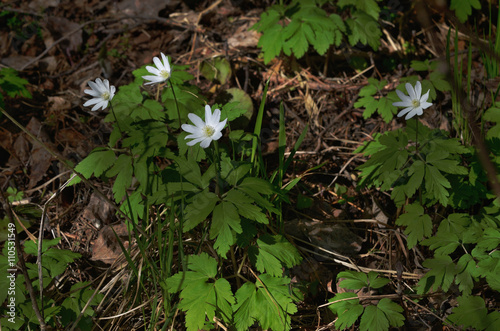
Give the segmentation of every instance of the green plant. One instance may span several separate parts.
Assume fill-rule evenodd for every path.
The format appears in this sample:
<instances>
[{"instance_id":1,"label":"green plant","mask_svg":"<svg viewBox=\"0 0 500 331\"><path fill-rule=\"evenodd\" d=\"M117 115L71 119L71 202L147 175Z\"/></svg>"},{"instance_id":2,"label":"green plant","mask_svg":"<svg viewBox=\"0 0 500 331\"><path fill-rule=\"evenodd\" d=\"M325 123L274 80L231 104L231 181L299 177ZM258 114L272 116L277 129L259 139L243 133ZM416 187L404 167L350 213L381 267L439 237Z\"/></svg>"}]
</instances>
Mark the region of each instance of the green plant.
<instances>
[{"instance_id":1,"label":"green plant","mask_svg":"<svg viewBox=\"0 0 500 331\"><path fill-rule=\"evenodd\" d=\"M44 315L46 324L55 327L68 326L75 322L79 328L87 329L93 325L92 317L94 313L91 307L99 303L103 296L99 294L95 294L88 282L72 284L70 292L63 294L59 289L67 284L59 283L59 278L66 270L68 265L82 256L74 252L54 247L59 243L60 237L52 240L45 240L42 245L42 254L43 260L42 273L44 288L43 302L37 301L38 306ZM15 311L11 310L8 305L0 307L0 315L5 316L0 320L2 327L7 330L34 329L39 325L30 297L26 294L25 278L23 274L19 273L15 275L15 279L11 278L13 265L7 244L0 255L0 286L4 289L9 289L9 291L1 291L0 302L15 302ZM40 292L38 277L38 267L36 263L26 262L27 271L36 292ZM29 257L34 258L37 254L37 245L31 241L25 241L24 250ZM81 315L80 320L76 322L77 317ZM11 280L16 286L12 286ZM87 305L86 310L82 309Z\"/></svg>"},{"instance_id":2,"label":"green plant","mask_svg":"<svg viewBox=\"0 0 500 331\"><path fill-rule=\"evenodd\" d=\"M361 305L361 301L370 301L374 299L369 296L363 297L362 292L365 291L379 290L389 283L390 279L383 277L379 277L378 273L374 272L365 273L352 271L344 271L337 274L337 280L342 279L339 285L343 288L359 292L347 292L336 294L330 301L329 309L338 316L335 327L342 330L349 328L360 318L360 330L388 330L390 326L395 327L400 327L404 325L403 308L398 304L387 298L383 298L376 304Z\"/></svg>"},{"instance_id":3,"label":"green plant","mask_svg":"<svg viewBox=\"0 0 500 331\"><path fill-rule=\"evenodd\" d=\"M279 4L273 5L262 14L259 22L251 28L263 33L257 45L262 48L265 63L268 63L282 52L286 55L301 58L308 50L311 45L320 55L324 55L332 45L339 46L344 36L346 36L350 44L354 46L359 43L363 45L370 45L374 50L378 49L382 32L377 21L380 9L374 0L356 1L343 0L337 3L338 9L349 10L350 16L345 21L336 13L329 14L321 8L327 1L316 1L294 0L289 5Z\"/></svg>"},{"instance_id":4,"label":"green plant","mask_svg":"<svg viewBox=\"0 0 500 331\"><path fill-rule=\"evenodd\" d=\"M2 68L0 71L0 88L3 93L0 92L0 107L5 107L4 98L3 94L4 93L8 96L12 98L18 96L26 98L32 98L31 93L25 87L30 83L24 79L19 77L17 71L11 68Z\"/></svg>"},{"instance_id":5,"label":"green plant","mask_svg":"<svg viewBox=\"0 0 500 331\"><path fill-rule=\"evenodd\" d=\"M291 287L290 279L284 276L284 269L293 267L302 260L296 248L281 235L268 233L268 228L279 228L282 201L287 202L287 194L297 181L284 188L282 181L284 173L291 162L293 154L286 158L284 154L285 134L280 135L280 169L269 178L261 157L258 140L264 109L265 93L259 109L254 135L236 129L219 141L219 132L227 121L229 127L240 117L247 115L248 107L237 101L211 107L206 105L197 88L188 83L193 77L185 72L186 67L174 66L170 72L147 70L157 76L147 76L148 80L169 85L156 85L153 90L140 90L147 72L144 67L134 71L135 81L119 88L114 97L111 88L94 88L94 100L105 100L104 107L109 106L110 112L105 119L114 125L108 146L95 149L74 169L87 178L95 176L112 183L114 199L126 217L126 221L144 260L144 269L139 273L130 253L124 248L124 253L131 266L131 272L146 300L161 296L163 313L171 318L176 307L185 312L185 322L188 330L212 328L217 320L243 331L257 322L264 328L287 329L291 328L290 317L295 311L299 293ZM156 290L153 294L141 281L146 278L153 283ZM184 240L191 236L199 237L199 243ZM174 248L180 252L179 262L174 261ZM151 319L151 326L159 320L161 313ZM161 209L169 217L163 218L156 212ZM194 125L186 125L188 117ZM162 252L162 257L156 256L155 251ZM159 67L167 68L166 61Z\"/></svg>"}]
</instances>

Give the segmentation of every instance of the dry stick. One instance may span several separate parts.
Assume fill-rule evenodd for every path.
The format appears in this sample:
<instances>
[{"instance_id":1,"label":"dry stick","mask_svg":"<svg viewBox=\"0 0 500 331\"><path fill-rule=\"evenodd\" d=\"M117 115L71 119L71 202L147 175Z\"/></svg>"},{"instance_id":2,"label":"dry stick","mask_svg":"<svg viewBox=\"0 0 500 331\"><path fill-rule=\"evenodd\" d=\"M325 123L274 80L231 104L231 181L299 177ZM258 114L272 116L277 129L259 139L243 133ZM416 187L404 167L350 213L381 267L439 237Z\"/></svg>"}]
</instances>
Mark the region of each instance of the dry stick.
<instances>
[{"instance_id":1,"label":"dry stick","mask_svg":"<svg viewBox=\"0 0 500 331\"><path fill-rule=\"evenodd\" d=\"M26 286L31 300L34 311L40 324L40 328L42 331L46 330L46 326L43 318L36 301L36 296L30 279L28 274L20 244L19 237L16 230L15 236L15 244L17 252L18 257L18 261L25 279ZM10 205L2 194L0 194L0 198L8 215L10 222L14 227L16 229L16 225L14 220L12 211ZM42 308L43 310L43 302L41 302Z\"/></svg>"}]
</instances>

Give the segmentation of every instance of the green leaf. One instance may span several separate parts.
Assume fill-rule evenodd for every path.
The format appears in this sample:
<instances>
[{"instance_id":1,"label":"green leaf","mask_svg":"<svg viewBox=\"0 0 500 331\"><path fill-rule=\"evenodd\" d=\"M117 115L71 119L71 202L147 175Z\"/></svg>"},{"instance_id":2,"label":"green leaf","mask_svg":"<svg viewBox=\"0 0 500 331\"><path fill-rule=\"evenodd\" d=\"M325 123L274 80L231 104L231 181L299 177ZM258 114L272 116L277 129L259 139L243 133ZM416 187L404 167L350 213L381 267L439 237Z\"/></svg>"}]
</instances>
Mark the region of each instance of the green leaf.
<instances>
[{"instance_id":1,"label":"green leaf","mask_svg":"<svg viewBox=\"0 0 500 331\"><path fill-rule=\"evenodd\" d=\"M449 194L447 188L451 187L450 183L441 173L437 168L429 164L426 164L425 169L425 185L426 193L435 199L439 201L442 205L446 206L448 203L448 198Z\"/></svg>"},{"instance_id":2,"label":"green leaf","mask_svg":"<svg viewBox=\"0 0 500 331\"><path fill-rule=\"evenodd\" d=\"M405 207L405 214L400 215L400 217L396 220L396 224L402 226L406 226L404 233L408 236L407 241L409 250L415 246L415 245L425 237L429 237L432 233L432 221L429 215L424 214L424 208L418 203L416 202L412 204Z\"/></svg>"},{"instance_id":3,"label":"green leaf","mask_svg":"<svg viewBox=\"0 0 500 331\"><path fill-rule=\"evenodd\" d=\"M458 306L453 309L452 314L448 317L450 321L459 326L468 327L472 327L479 330L485 329L488 326L485 323L487 316L487 310L485 306L484 300L480 297L476 296L461 296L457 298Z\"/></svg>"},{"instance_id":4,"label":"green leaf","mask_svg":"<svg viewBox=\"0 0 500 331\"><path fill-rule=\"evenodd\" d=\"M500 330L500 312L498 311L494 311L489 314L488 314L484 323L484 325L486 325L487 326L486 331L493 331Z\"/></svg>"},{"instance_id":5,"label":"green leaf","mask_svg":"<svg viewBox=\"0 0 500 331\"><path fill-rule=\"evenodd\" d=\"M457 17L461 23L464 23L467 19L472 13L472 8L479 9L481 9L481 5L479 1L477 0L451 0L450 9L450 10L454 10Z\"/></svg>"},{"instance_id":6,"label":"green leaf","mask_svg":"<svg viewBox=\"0 0 500 331\"><path fill-rule=\"evenodd\" d=\"M132 164L133 160L130 156L125 154L121 154L110 169L108 170L106 174L108 177L112 177L116 176L115 181L113 185L113 189L114 197L116 202L120 202L126 194L126 190L130 187L132 182L133 168Z\"/></svg>"},{"instance_id":7,"label":"green leaf","mask_svg":"<svg viewBox=\"0 0 500 331\"><path fill-rule=\"evenodd\" d=\"M376 2L375 0L339 0L337 4L338 6L342 8L349 5L354 6L356 9L361 10L365 12L376 20L379 18L380 8Z\"/></svg>"},{"instance_id":8,"label":"green leaf","mask_svg":"<svg viewBox=\"0 0 500 331\"><path fill-rule=\"evenodd\" d=\"M360 321L360 331L387 331L389 328L389 321L386 316L383 310L380 309L376 306L367 306L365 309Z\"/></svg>"},{"instance_id":9,"label":"green leaf","mask_svg":"<svg viewBox=\"0 0 500 331\"><path fill-rule=\"evenodd\" d=\"M300 263L301 257L296 248L281 235L272 236L267 234L260 237L257 241L258 249L253 248L249 252L249 256L259 272L266 272L277 277L282 276L283 272L283 266L290 268Z\"/></svg>"},{"instance_id":10,"label":"green leaf","mask_svg":"<svg viewBox=\"0 0 500 331\"><path fill-rule=\"evenodd\" d=\"M422 241L422 245L426 245L430 247L430 249L435 250L435 254L442 255L448 255L452 253L459 247L461 243L457 235L454 233L438 232L434 237L429 238Z\"/></svg>"},{"instance_id":11,"label":"green leaf","mask_svg":"<svg viewBox=\"0 0 500 331\"><path fill-rule=\"evenodd\" d=\"M292 299L289 287L290 285L290 279L285 277L273 277L267 274L261 274L255 284L247 281L243 286L238 289L235 295L236 303L233 307L234 311L234 321L238 330L247 330L257 321L263 329L282 330L289 330L291 327L290 315L296 313L297 309Z\"/></svg>"},{"instance_id":12,"label":"green leaf","mask_svg":"<svg viewBox=\"0 0 500 331\"><path fill-rule=\"evenodd\" d=\"M351 16L351 18L346 19L345 22L349 30L348 37L349 42L352 46L356 46L358 42L364 45L369 44L373 50L377 51L380 45L380 40L382 36L382 32L376 19L362 11L355 11Z\"/></svg>"},{"instance_id":13,"label":"green leaf","mask_svg":"<svg viewBox=\"0 0 500 331\"><path fill-rule=\"evenodd\" d=\"M186 217L183 230L186 232L192 229L206 219L214 209L215 205L220 199L213 193L208 191L206 188L205 190L197 194L194 198L193 202L186 206Z\"/></svg>"},{"instance_id":14,"label":"green leaf","mask_svg":"<svg viewBox=\"0 0 500 331\"><path fill-rule=\"evenodd\" d=\"M210 240L217 238L214 247L220 256L225 256L229 250L229 248L236 242L236 238L233 232L240 233L242 232L239 215L237 209L231 202L222 201L222 202L216 205L213 211L212 224L210 230Z\"/></svg>"},{"instance_id":15,"label":"green leaf","mask_svg":"<svg viewBox=\"0 0 500 331\"><path fill-rule=\"evenodd\" d=\"M346 278L341 281L340 281L339 285L343 288L354 290L358 290L364 287L368 287L368 281L367 276L365 273L353 271L347 270L349 271L343 271L337 274L337 280L341 278Z\"/></svg>"},{"instance_id":16,"label":"green leaf","mask_svg":"<svg viewBox=\"0 0 500 331\"><path fill-rule=\"evenodd\" d=\"M114 152L107 148L95 148L92 152L75 167L75 171L81 174L86 178L90 178L94 173L96 177L101 176L104 172L113 166L116 161L116 157ZM71 181L70 186L78 183L82 180L78 177L76 177Z\"/></svg>"},{"instance_id":17,"label":"green leaf","mask_svg":"<svg viewBox=\"0 0 500 331\"><path fill-rule=\"evenodd\" d=\"M400 327L404 325L405 317L401 313L403 312L403 308L401 306L387 298L383 298L377 305L377 308L385 313L385 315L389 322L390 326L395 327Z\"/></svg>"},{"instance_id":18,"label":"green leaf","mask_svg":"<svg viewBox=\"0 0 500 331\"><path fill-rule=\"evenodd\" d=\"M213 282L209 282L216 276L217 270L217 261L204 252L197 256L190 256L188 266L191 271L176 274L165 281L162 286L168 290L174 292L181 291L180 298L182 299L177 307L186 313L186 322L187 330L197 331L201 329L205 329L206 321L213 322L214 315L229 323L232 315L232 310L231 305L234 305L235 301L229 282L224 278L217 279Z\"/></svg>"},{"instance_id":19,"label":"green leaf","mask_svg":"<svg viewBox=\"0 0 500 331\"><path fill-rule=\"evenodd\" d=\"M370 271L367 276L368 276L368 280L369 288L373 289L377 289L382 287L390 283L390 279L382 277L378 277L380 276L377 272L371 271Z\"/></svg>"},{"instance_id":20,"label":"green leaf","mask_svg":"<svg viewBox=\"0 0 500 331\"><path fill-rule=\"evenodd\" d=\"M242 192L235 189L231 189L226 195L225 200L233 203L237 208L238 213L243 217L260 223L267 224L269 221L265 213L263 213L261 208L251 203L252 201L251 197Z\"/></svg>"},{"instance_id":21,"label":"green leaf","mask_svg":"<svg viewBox=\"0 0 500 331\"><path fill-rule=\"evenodd\" d=\"M336 294L334 298L330 299L329 302L335 302L328 306L331 311L338 316L337 320L335 323L335 327L340 330L346 329L352 326L363 312L365 308L360 304L356 293L346 292ZM345 300L350 298L354 298L351 300Z\"/></svg>"},{"instance_id":22,"label":"green leaf","mask_svg":"<svg viewBox=\"0 0 500 331\"><path fill-rule=\"evenodd\" d=\"M473 258L470 254L466 254L461 257L457 263L457 273L455 281L459 286L459 290L461 291L463 295L470 295L473 287L474 287L474 282L473 275L476 268L476 264Z\"/></svg>"},{"instance_id":23,"label":"green leaf","mask_svg":"<svg viewBox=\"0 0 500 331\"><path fill-rule=\"evenodd\" d=\"M428 259L423 262L423 266L430 269L425 275L419 282L419 286L418 293L425 293L433 287L436 292L439 286L446 292L450 287L454 279L456 267L452 260L449 256L445 255L445 256L438 255L432 259Z\"/></svg>"}]
</instances>

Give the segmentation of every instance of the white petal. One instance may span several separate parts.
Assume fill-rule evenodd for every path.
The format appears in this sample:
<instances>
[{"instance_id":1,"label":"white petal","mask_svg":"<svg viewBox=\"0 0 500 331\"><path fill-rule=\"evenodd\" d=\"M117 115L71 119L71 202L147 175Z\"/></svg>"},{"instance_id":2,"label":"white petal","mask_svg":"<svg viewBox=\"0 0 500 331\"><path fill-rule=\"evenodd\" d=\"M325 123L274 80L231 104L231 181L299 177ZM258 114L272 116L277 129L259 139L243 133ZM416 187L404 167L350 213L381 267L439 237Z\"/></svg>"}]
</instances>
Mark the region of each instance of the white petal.
<instances>
[{"instance_id":1,"label":"white petal","mask_svg":"<svg viewBox=\"0 0 500 331\"><path fill-rule=\"evenodd\" d=\"M404 102L410 102L411 104L411 98L403 93L402 91L396 89L396 93L397 93L399 98Z\"/></svg>"},{"instance_id":2,"label":"white petal","mask_svg":"<svg viewBox=\"0 0 500 331\"><path fill-rule=\"evenodd\" d=\"M205 122L198 116L193 113L189 113L188 116L188 117L193 123L197 128L201 130L205 125Z\"/></svg>"},{"instance_id":3,"label":"white petal","mask_svg":"<svg viewBox=\"0 0 500 331\"><path fill-rule=\"evenodd\" d=\"M215 141L216 140L220 139L222 137L222 133L220 132L216 132L212 135L211 139Z\"/></svg>"},{"instance_id":4,"label":"white petal","mask_svg":"<svg viewBox=\"0 0 500 331\"><path fill-rule=\"evenodd\" d=\"M154 57L153 60L155 64L159 71L165 70L165 69L161 61L158 57Z\"/></svg>"},{"instance_id":5,"label":"white petal","mask_svg":"<svg viewBox=\"0 0 500 331\"><path fill-rule=\"evenodd\" d=\"M412 85L410 83L406 83L405 86L409 95L410 99L410 100L414 100L416 99L415 94L415 92Z\"/></svg>"},{"instance_id":6,"label":"white petal","mask_svg":"<svg viewBox=\"0 0 500 331\"><path fill-rule=\"evenodd\" d=\"M227 121L227 117L224 121L217 123L214 127L215 131L219 131L220 132L225 126Z\"/></svg>"},{"instance_id":7,"label":"white petal","mask_svg":"<svg viewBox=\"0 0 500 331\"><path fill-rule=\"evenodd\" d=\"M182 124L181 128L185 131L189 133L195 134L200 132L200 129L192 125L188 124Z\"/></svg>"},{"instance_id":8,"label":"white petal","mask_svg":"<svg viewBox=\"0 0 500 331\"><path fill-rule=\"evenodd\" d=\"M414 107L410 107L406 108L399 112L397 116L400 117L404 116L406 114L412 110L413 108Z\"/></svg>"},{"instance_id":9,"label":"white petal","mask_svg":"<svg viewBox=\"0 0 500 331\"><path fill-rule=\"evenodd\" d=\"M418 109L419 108L415 109L414 109L407 114L405 118L405 120L408 120L415 116L416 112L417 114Z\"/></svg>"},{"instance_id":10,"label":"white petal","mask_svg":"<svg viewBox=\"0 0 500 331\"><path fill-rule=\"evenodd\" d=\"M425 102L421 102L420 106L422 109L426 109L430 107L431 105L432 107L432 103Z\"/></svg>"},{"instance_id":11,"label":"white petal","mask_svg":"<svg viewBox=\"0 0 500 331\"><path fill-rule=\"evenodd\" d=\"M160 75L160 70L157 69L157 68L150 66L146 66L146 70L150 73L157 76Z\"/></svg>"},{"instance_id":12,"label":"white petal","mask_svg":"<svg viewBox=\"0 0 500 331\"><path fill-rule=\"evenodd\" d=\"M92 90L85 89L87 90L84 90L84 92L94 97L100 97L101 95L102 94L96 91Z\"/></svg>"},{"instance_id":13,"label":"white petal","mask_svg":"<svg viewBox=\"0 0 500 331\"><path fill-rule=\"evenodd\" d=\"M89 106L95 104L96 104L101 101L100 100L99 98L93 98L89 100L84 103L83 106L86 106L84 107Z\"/></svg>"},{"instance_id":14,"label":"white petal","mask_svg":"<svg viewBox=\"0 0 500 331\"><path fill-rule=\"evenodd\" d=\"M407 107L412 106L411 103L412 102L404 101L398 101L400 102L395 102L391 105L398 107Z\"/></svg>"},{"instance_id":15,"label":"white petal","mask_svg":"<svg viewBox=\"0 0 500 331\"><path fill-rule=\"evenodd\" d=\"M420 99L421 94L422 90L420 81L417 81L415 85L415 90L414 88L415 93L415 97L416 99Z\"/></svg>"},{"instance_id":16,"label":"white petal","mask_svg":"<svg viewBox=\"0 0 500 331\"><path fill-rule=\"evenodd\" d=\"M208 138L204 139L202 142L201 140L200 146L203 148L207 148L210 144L212 140L211 138Z\"/></svg>"},{"instance_id":17,"label":"white petal","mask_svg":"<svg viewBox=\"0 0 500 331\"><path fill-rule=\"evenodd\" d=\"M163 61L164 66L166 70L166 71L170 73L170 67L168 59L162 52L161 54Z\"/></svg>"},{"instance_id":18,"label":"white petal","mask_svg":"<svg viewBox=\"0 0 500 331\"><path fill-rule=\"evenodd\" d=\"M163 80L157 76L142 76L143 79L151 81L146 83L144 84L146 85L156 83L162 82Z\"/></svg>"}]
</instances>

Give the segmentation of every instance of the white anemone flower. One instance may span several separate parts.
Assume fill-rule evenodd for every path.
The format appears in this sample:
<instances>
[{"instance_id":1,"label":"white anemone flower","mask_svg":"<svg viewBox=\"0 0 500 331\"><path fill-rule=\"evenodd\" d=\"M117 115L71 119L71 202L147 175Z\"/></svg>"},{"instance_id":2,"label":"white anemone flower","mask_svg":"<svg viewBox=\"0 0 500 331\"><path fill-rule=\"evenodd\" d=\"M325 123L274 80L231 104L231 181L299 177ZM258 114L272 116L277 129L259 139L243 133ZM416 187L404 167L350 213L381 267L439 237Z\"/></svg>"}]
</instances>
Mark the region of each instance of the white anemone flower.
<instances>
[{"instance_id":1,"label":"white anemone flower","mask_svg":"<svg viewBox=\"0 0 500 331\"><path fill-rule=\"evenodd\" d=\"M105 78L103 82L100 78L96 78L95 82L89 81L88 83L91 88L84 90L85 93L90 94L93 98L85 102L84 105L85 106L95 105L91 110L94 111L101 107L101 110L103 110L107 107L109 102L111 101L115 94L116 89L115 86L110 85L108 80Z\"/></svg>"},{"instance_id":2,"label":"white anemone flower","mask_svg":"<svg viewBox=\"0 0 500 331\"><path fill-rule=\"evenodd\" d=\"M427 102L429 95L430 89L423 96L421 95L422 91L421 83L417 81L414 89L410 83L406 83L406 89L409 95L409 97L399 90L396 90L396 92L402 101L396 102L393 103L393 106L402 107L406 107L396 116L401 117L406 114L405 121L417 115L419 116L423 114L423 111L432 105L432 103Z\"/></svg>"},{"instance_id":3,"label":"white anemone flower","mask_svg":"<svg viewBox=\"0 0 500 331\"><path fill-rule=\"evenodd\" d=\"M194 125L186 124L182 124L182 129L190 134L184 138L187 139L194 139L186 143L188 146L192 146L199 142L202 148L207 148L213 140L218 140L222 135L221 131L224 127L227 121L227 118L220 122L221 111L217 109L212 113L210 105L206 105L205 108L205 122L198 116L192 113L188 114L189 119L193 122Z\"/></svg>"},{"instance_id":4,"label":"white anemone flower","mask_svg":"<svg viewBox=\"0 0 500 331\"><path fill-rule=\"evenodd\" d=\"M163 62L157 57L152 58L156 66L156 68L152 66L146 66L146 70L153 75L142 76L142 78L149 81L145 85L160 83L167 81L170 77L171 73L171 68L167 58L162 52L161 54Z\"/></svg>"}]
</instances>

